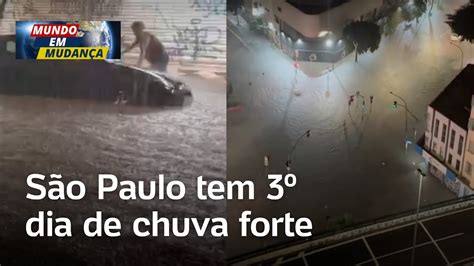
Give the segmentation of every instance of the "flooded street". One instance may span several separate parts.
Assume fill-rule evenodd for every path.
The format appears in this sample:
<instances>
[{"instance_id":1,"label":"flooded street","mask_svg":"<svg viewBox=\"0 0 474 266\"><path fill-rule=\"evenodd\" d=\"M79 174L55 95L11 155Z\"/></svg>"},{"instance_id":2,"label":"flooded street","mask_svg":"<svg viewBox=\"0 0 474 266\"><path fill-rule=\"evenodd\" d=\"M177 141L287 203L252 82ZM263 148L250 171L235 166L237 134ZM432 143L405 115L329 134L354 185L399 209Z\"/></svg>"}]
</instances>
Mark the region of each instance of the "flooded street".
<instances>
[{"instance_id":1,"label":"flooded street","mask_svg":"<svg viewBox=\"0 0 474 266\"><path fill-rule=\"evenodd\" d=\"M0 213L3 217L0 221L0 255L17 253L20 261L23 248L27 249L26 241L36 242L41 240L26 240L24 226L27 218L36 215L39 210L53 210L55 215L68 217L72 220L73 238L47 242L43 250L39 249L37 262L41 265L40 255L49 252L60 254L69 254L69 259L78 258L78 264L122 265L131 259L145 263L150 259L155 263L172 261L184 264L189 261L213 265L224 258L223 241L207 238L164 239L152 238L146 241L131 236L131 226L133 219L141 216L150 217L153 210L160 211L160 216L173 217L225 217L225 202L197 201L194 179L201 174L208 179L224 179L226 166L225 107L224 80L211 81L189 76L183 80L193 89L194 101L189 108L146 108L99 103L76 100L65 100L25 96L0 96L0 188ZM102 201L97 200L97 177L99 173L115 174L121 180L154 180L160 172L165 175L166 183L177 178L187 186L186 197L180 201L124 201L112 196ZM50 201L32 202L25 198L27 192L26 177L32 173L51 174L62 173L64 183L76 179L86 183L87 191L85 199L78 201ZM122 237L115 240L83 239L81 225L86 217L94 215L96 210L102 210L106 216L119 217L122 223ZM182 250L185 254L177 256ZM110 253L110 257L102 256Z\"/></svg>"}]
</instances>

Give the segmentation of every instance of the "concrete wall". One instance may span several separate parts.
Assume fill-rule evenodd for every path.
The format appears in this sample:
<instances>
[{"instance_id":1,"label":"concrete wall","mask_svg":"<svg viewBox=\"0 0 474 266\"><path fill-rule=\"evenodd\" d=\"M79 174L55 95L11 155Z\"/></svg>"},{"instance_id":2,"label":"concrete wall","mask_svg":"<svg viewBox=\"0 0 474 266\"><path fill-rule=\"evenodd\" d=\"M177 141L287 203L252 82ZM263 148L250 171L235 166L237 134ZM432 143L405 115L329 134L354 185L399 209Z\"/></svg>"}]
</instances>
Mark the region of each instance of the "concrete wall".
<instances>
[{"instance_id":1,"label":"concrete wall","mask_svg":"<svg viewBox=\"0 0 474 266\"><path fill-rule=\"evenodd\" d=\"M96 0L8 0L3 8L1 4L5 0L0 0L0 34L12 34L15 30L15 20L52 20L56 19L63 20L122 20L122 35L127 43L132 42L134 38L129 25L134 21L139 20L144 22L149 31L155 34L164 44L170 54L174 55L173 59L203 63L220 64L225 64L226 60L226 0Z\"/></svg>"}]
</instances>

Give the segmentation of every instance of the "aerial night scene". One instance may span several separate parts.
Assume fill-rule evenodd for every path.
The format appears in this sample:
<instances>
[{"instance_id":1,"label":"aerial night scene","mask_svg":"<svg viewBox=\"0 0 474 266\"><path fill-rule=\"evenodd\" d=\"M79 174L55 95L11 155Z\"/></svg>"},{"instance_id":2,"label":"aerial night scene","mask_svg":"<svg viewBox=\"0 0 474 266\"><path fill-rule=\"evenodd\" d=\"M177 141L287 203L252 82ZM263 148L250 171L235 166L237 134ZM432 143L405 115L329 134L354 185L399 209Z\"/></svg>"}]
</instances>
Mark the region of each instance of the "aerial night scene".
<instances>
[{"instance_id":1,"label":"aerial night scene","mask_svg":"<svg viewBox=\"0 0 474 266\"><path fill-rule=\"evenodd\" d=\"M237 236L239 224L230 224L230 237L227 241L227 252L234 265L472 265L474 253L467 243L474 243L472 199L474 192L474 112L472 108L474 91L474 1L449 0L255 0L229 1L227 7L228 82L227 87L227 178L233 180L248 178L254 181L257 193L255 200L227 202L228 220L236 220L243 210L251 210L255 216L282 217L289 211L296 217L309 216L314 224L312 237L307 239L280 237L245 238ZM270 182L265 178L268 173L291 173L297 176L297 186L286 190L283 200L273 202L263 198Z\"/></svg>"}]
</instances>

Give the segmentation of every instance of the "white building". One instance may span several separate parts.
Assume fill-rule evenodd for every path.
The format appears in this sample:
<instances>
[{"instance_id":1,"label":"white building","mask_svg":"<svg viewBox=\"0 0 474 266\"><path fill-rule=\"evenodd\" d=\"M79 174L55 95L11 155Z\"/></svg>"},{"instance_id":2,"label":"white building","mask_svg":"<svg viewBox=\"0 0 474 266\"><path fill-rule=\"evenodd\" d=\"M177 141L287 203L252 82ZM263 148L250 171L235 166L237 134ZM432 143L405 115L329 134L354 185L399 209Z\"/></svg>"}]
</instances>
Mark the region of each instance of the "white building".
<instances>
[{"instance_id":1,"label":"white building","mask_svg":"<svg viewBox=\"0 0 474 266\"><path fill-rule=\"evenodd\" d=\"M345 48L344 43L340 41L343 28L352 20L363 19L371 19L380 11L384 3L384 0L331 0L333 1L321 0L312 1L304 0L244 0L244 9L255 17L263 18L267 25L267 34L271 40L291 57L297 56L299 61L337 61L345 55Z\"/></svg>"},{"instance_id":2,"label":"white building","mask_svg":"<svg viewBox=\"0 0 474 266\"><path fill-rule=\"evenodd\" d=\"M452 190L460 196L472 194L474 189L474 176L472 172L472 167L474 164L474 132L472 129L474 118L474 109L472 108L474 91L474 65L468 65L438 96L428 107L427 114L426 130L424 136L418 146L418 151L422 154L428 165L429 172L438 178Z\"/></svg>"},{"instance_id":3,"label":"white building","mask_svg":"<svg viewBox=\"0 0 474 266\"><path fill-rule=\"evenodd\" d=\"M469 183L470 188L473 189L474 187L474 173L473 169L474 163L474 108L471 108L470 119L469 118L468 129L468 135L467 133L465 152L463 164L463 170L462 174L466 179ZM471 102L471 106L474 106L474 97L473 95Z\"/></svg>"}]
</instances>

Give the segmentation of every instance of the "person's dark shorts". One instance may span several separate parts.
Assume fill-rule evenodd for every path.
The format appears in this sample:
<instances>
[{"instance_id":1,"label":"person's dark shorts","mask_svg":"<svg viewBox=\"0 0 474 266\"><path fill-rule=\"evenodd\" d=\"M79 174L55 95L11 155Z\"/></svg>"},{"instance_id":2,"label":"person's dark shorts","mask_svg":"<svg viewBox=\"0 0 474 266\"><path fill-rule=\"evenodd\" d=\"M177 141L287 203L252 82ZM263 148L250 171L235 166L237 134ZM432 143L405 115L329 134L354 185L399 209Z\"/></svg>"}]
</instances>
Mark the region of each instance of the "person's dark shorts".
<instances>
[{"instance_id":1,"label":"person's dark shorts","mask_svg":"<svg viewBox=\"0 0 474 266\"><path fill-rule=\"evenodd\" d=\"M151 65L151 68L160 72L167 72L167 68L169 61L169 57L167 53L164 53L161 57L160 55L160 59L155 62L154 61Z\"/></svg>"}]
</instances>

